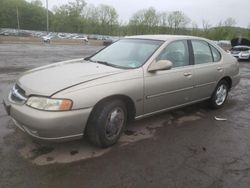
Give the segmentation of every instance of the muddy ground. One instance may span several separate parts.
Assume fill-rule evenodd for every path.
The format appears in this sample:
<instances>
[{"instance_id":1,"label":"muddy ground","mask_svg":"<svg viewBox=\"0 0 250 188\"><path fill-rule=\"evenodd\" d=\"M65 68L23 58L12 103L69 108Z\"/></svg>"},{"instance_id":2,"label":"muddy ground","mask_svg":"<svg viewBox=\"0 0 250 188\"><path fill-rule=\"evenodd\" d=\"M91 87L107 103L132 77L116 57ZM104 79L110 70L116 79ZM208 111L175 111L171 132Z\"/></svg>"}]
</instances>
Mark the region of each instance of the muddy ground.
<instances>
[{"instance_id":1,"label":"muddy ground","mask_svg":"<svg viewBox=\"0 0 250 188\"><path fill-rule=\"evenodd\" d=\"M37 143L15 128L14 124L6 114L1 104L0 107L0 187L103 187L155 187L196 188L209 187L213 188L222 187L229 188L250 186L250 74L250 62L240 62L240 69L242 78L240 84L231 91L228 100L223 109L214 111L207 108L206 103L202 103L158 115L129 124L118 144L108 149L100 149L92 146L83 140L54 144L45 144ZM39 66L63 60L82 57L97 51L100 47L77 45L55 45L44 44L38 45L24 44L0 44L0 100L6 97L12 85L21 72ZM224 121L216 121L215 117L224 118Z\"/></svg>"}]
</instances>

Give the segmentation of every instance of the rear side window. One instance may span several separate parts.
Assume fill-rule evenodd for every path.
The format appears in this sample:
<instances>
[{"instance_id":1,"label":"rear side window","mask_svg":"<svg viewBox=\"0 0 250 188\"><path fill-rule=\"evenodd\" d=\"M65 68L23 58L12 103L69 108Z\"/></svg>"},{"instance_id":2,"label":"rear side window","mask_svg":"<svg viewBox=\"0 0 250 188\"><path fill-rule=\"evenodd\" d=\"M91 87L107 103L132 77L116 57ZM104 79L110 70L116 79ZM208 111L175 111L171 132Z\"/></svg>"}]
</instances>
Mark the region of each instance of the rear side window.
<instances>
[{"instance_id":1,"label":"rear side window","mask_svg":"<svg viewBox=\"0 0 250 188\"><path fill-rule=\"evenodd\" d=\"M214 47L210 45L210 46L212 53L214 62L216 62L220 61L221 57L221 55L219 51Z\"/></svg>"},{"instance_id":2,"label":"rear side window","mask_svg":"<svg viewBox=\"0 0 250 188\"><path fill-rule=\"evenodd\" d=\"M204 41L195 40L193 41L192 42L192 43L194 55L195 64L201 64L206 63L213 62L213 56L212 56L210 48L208 43Z\"/></svg>"}]
</instances>

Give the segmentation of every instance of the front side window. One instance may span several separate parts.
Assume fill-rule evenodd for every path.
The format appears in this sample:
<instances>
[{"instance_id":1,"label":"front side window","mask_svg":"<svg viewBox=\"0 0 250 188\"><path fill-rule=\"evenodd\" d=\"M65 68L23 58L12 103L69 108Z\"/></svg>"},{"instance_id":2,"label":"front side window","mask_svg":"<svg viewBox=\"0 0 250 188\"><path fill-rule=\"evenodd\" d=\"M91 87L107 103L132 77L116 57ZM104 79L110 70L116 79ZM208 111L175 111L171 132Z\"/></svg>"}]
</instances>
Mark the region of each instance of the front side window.
<instances>
[{"instance_id":1,"label":"front side window","mask_svg":"<svg viewBox=\"0 0 250 188\"><path fill-rule=\"evenodd\" d=\"M173 63L173 67L178 67L185 66L189 65L189 55L187 41L185 40L181 41L176 41L171 43L164 49L162 51L158 57L157 56L156 61L163 60L168 60L172 62Z\"/></svg>"},{"instance_id":2,"label":"front side window","mask_svg":"<svg viewBox=\"0 0 250 188\"><path fill-rule=\"evenodd\" d=\"M194 54L194 58L195 64L201 64L206 63L213 62L213 59L210 48L207 42L203 41L195 40L193 41L192 42L193 50Z\"/></svg>"},{"instance_id":3,"label":"front side window","mask_svg":"<svg viewBox=\"0 0 250 188\"><path fill-rule=\"evenodd\" d=\"M133 39L123 39L114 43L101 51L90 58L88 59L91 61L108 65L120 68L137 68L143 65L152 55L164 42L165 41L155 40Z\"/></svg>"}]
</instances>

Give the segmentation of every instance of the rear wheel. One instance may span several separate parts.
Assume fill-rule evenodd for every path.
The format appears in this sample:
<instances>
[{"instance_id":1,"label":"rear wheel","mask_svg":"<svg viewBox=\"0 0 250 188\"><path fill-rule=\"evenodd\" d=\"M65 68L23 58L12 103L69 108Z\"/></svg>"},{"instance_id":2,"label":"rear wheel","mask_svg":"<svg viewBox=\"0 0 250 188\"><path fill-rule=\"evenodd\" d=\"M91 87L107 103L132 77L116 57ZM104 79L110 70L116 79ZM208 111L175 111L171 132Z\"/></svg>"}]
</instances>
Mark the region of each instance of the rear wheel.
<instances>
[{"instance_id":1,"label":"rear wheel","mask_svg":"<svg viewBox=\"0 0 250 188\"><path fill-rule=\"evenodd\" d=\"M86 135L89 141L94 144L100 147L107 147L111 146L116 143L123 131L124 126L125 128L127 117L127 110L125 104L120 100L109 100L100 104L95 108L90 117L86 130Z\"/></svg>"},{"instance_id":2,"label":"rear wheel","mask_svg":"<svg viewBox=\"0 0 250 188\"><path fill-rule=\"evenodd\" d=\"M224 104L227 98L229 89L229 85L227 81L225 80L221 80L218 84L214 92L211 97L209 103L210 101L210 106L213 108L217 109L221 108Z\"/></svg>"}]
</instances>

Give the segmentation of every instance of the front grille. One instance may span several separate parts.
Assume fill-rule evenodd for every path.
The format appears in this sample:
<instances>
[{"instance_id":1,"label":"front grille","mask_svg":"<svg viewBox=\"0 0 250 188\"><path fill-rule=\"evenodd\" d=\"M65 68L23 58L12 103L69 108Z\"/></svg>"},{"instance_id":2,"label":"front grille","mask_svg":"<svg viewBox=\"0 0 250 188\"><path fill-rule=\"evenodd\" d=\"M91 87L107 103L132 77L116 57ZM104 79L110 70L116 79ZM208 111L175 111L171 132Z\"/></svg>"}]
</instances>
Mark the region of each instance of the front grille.
<instances>
[{"instance_id":1,"label":"front grille","mask_svg":"<svg viewBox=\"0 0 250 188\"><path fill-rule=\"evenodd\" d=\"M232 51L232 54L239 54L241 52L239 51Z\"/></svg>"},{"instance_id":2,"label":"front grille","mask_svg":"<svg viewBox=\"0 0 250 188\"><path fill-rule=\"evenodd\" d=\"M20 103L24 103L27 99L25 95L25 91L19 86L16 84L15 84L12 89L10 93L10 100L13 102Z\"/></svg>"}]
</instances>

